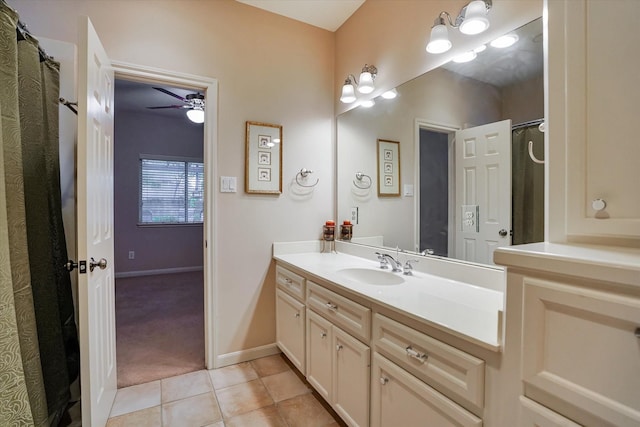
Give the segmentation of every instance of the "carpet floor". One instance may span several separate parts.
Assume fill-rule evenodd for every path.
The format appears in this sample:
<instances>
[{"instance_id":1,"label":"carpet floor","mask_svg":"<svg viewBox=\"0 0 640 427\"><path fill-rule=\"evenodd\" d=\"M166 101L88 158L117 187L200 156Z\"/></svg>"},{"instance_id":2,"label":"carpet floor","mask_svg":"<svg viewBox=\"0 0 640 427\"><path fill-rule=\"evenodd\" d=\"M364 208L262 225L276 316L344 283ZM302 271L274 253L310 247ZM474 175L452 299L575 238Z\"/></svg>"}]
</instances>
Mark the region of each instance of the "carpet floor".
<instances>
[{"instance_id":1,"label":"carpet floor","mask_svg":"<svg viewBox=\"0 0 640 427\"><path fill-rule=\"evenodd\" d=\"M200 370L205 368L204 352L204 289L202 272L184 273L116 279L116 339L118 388L121 388Z\"/></svg>"}]
</instances>

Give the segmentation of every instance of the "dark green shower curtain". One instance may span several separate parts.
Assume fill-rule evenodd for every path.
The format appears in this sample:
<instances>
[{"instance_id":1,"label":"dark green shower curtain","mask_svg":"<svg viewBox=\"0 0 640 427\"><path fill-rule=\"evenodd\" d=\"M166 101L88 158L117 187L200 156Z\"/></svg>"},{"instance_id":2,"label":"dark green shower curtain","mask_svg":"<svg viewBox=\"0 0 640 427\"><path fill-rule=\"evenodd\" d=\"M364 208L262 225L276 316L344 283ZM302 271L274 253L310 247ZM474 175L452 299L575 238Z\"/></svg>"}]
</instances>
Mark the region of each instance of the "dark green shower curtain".
<instances>
[{"instance_id":1,"label":"dark green shower curtain","mask_svg":"<svg viewBox=\"0 0 640 427\"><path fill-rule=\"evenodd\" d=\"M544 241L544 165L535 163L530 157L528 151L528 142L532 140L534 155L540 160L544 159L544 135L538 128L538 124L518 129L512 130L512 227L513 231L512 244L514 245Z\"/></svg>"},{"instance_id":2,"label":"dark green shower curtain","mask_svg":"<svg viewBox=\"0 0 640 427\"><path fill-rule=\"evenodd\" d=\"M69 273L61 269L67 257L61 214L58 149L58 109L59 65L39 52L37 40L16 30L19 16L0 0L0 95L1 127L0 230L0 371L5 375L0 393L0 425L57 426L70 398L69 385L78 375L79 355Z\"/></svg>"}]
</instances>

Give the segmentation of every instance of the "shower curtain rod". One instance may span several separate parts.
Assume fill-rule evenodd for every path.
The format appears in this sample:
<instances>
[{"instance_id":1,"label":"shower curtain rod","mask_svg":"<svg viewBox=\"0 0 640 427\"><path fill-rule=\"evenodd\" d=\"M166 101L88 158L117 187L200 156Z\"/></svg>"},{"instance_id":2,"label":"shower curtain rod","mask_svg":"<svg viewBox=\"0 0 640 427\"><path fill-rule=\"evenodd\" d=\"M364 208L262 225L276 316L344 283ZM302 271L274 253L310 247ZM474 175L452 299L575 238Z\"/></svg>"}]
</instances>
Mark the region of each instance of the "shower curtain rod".
<instances>
[{"instance_id":1,"label":"shower curtain rod","mask_svg":"<svg viewBox=\"0 0 640 427\"><path fill-rule=\"evenodd\" d=\"M17 37L21 37L22 39L26 39L25 35L28 35L32 37L37 40L37 38L31 34L31 33L28 29L26 24L20 20L18 20L16 29ZM41 59L41 61L47 59L54 60L54 56L49 56L42 47L38 45L38 49ZM13 8L4 0L0 0L0 2L10 9L18 16L18 12Z\"/></svg>"},{"instance_id":2,"label":"shower curtain rod","mask_svg":"<svg viewBox=\"0 0 640 427\"><path fill-rule=\"evenodd\" d=\"M543 118L535 120L521 123L512 126L512 130L525 127L536 125L538 125L544 122L544 118Z\"/></svg>"}]
</instances>

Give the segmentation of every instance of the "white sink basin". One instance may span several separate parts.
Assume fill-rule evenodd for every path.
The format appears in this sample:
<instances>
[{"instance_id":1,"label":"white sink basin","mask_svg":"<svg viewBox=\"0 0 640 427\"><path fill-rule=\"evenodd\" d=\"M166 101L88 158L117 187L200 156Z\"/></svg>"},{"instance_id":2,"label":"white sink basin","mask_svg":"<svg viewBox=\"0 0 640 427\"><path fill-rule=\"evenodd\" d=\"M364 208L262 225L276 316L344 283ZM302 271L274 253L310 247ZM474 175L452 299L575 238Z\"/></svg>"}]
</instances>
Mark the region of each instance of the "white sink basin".
<instances>
[{"instance_id":1,"label":"white sink basin","mask_svg":"<svg viewBox=\"0 0 640 427\"><path fill-rule=\"evenodd\" d=\"M336 271L337 273L346 278L363 284L376 285L380 286L397 285L402 283L406 280L399 274L368 268L347 268Z\"/></svg>"}]
</instances>

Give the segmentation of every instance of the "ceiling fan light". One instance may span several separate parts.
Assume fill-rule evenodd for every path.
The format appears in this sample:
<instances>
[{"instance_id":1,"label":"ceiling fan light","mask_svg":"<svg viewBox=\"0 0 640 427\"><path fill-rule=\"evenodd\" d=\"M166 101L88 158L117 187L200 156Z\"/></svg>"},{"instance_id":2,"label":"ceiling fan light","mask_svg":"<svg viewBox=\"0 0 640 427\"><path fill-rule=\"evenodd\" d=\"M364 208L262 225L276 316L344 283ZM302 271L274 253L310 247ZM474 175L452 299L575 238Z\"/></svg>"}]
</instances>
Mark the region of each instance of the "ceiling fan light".
<instances>
[{"instance_id":1,"label":"ceiling fan light","mask_svg":"<svg viewBox=\"0 0 640 427\"><path fill-rule=\"evenodd\" d=\"M203 123L205 118L204 111L203 109L199 108L193 108L195 109L191 109L187 110L186 114L189 119L190 120L195 123Z\"/></svg>"},{"instance_id":2,"label":"ceiling fan light","mask_svg":"<svg viewBox=\"0 0 640 427\"><path fill-rule=\"evenodd\" d=\"M443 53L449 50L453 46L448 36L448 30L446 26L442 20L441 23L433 26L431 30L430 40L426 47L426 51L430 53L435 54Z\"/></svg>"},{"instance_id":3,"label":"ceiling fan light","mask_svg":"<svg viewBox=\"0 0 640 427\"><path fill-rule=\"evenodd\" d=\"M486 16L487 12L487 6L484 0L474 0L467 5L463 21L460 25L459 29L463 34L472 35L478 34L483 32L489 28L489 21Z\"/></svg>"}]
</instances>

